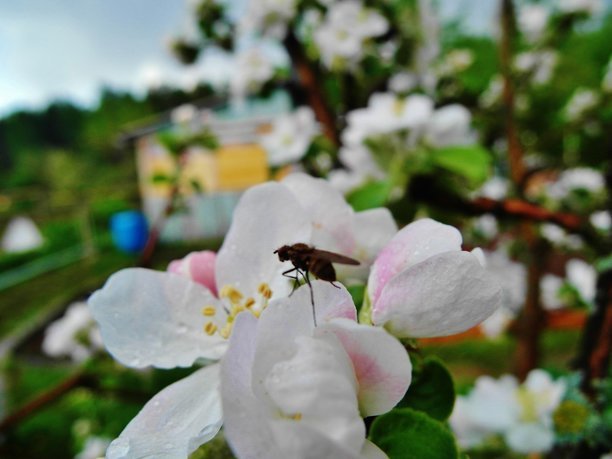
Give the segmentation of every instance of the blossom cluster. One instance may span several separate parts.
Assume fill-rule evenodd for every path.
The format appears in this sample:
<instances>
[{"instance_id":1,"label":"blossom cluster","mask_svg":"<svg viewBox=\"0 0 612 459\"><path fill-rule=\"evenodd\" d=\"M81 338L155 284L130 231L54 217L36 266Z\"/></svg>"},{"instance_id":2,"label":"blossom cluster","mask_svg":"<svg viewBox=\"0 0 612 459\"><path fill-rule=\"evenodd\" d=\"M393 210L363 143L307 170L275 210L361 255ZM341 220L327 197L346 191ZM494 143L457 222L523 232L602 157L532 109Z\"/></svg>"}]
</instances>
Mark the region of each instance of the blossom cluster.
<instances>
[{"instance_id":1,"label":"blossom cluster","mask_svg":"<svg viewBox=\"0 0 612 459\"><path fill-rule=\"evenodd\" d=\"M264 183L246 191L234 213L233 223L219 252L199 252L170 264L168 273L132 267L118 272L88 301L108 350L119 362L138 368L149 366L164 368L206 365L160 392L140 412L106 451L109 458L150 456L184 457L215 436L223 424L225 436L237 457L386 457L367 437L363 418L387 413L402 399L411 382L411 361L399 338L443 336L469 329L496 311L501 292L484 267L481 250L463 251L461 234L454 228L429 219L421 219L399 230L386 208L355 212L326 181L295 173L278 183ZM292 265L280 262L273 252L280 247L300 242L357 259L361 266L340 266L336 274L340 283L368 285L358 321L356 304L343 285L314 280L292 292L293 284L283 275Z\"/></svg>"},{"instance_id":2,"label":"blossom cluster","mask_svg":"<svg viewBox=\"0 0 612 459\"><path fill-rule=\"evenodd\" d=\"M462 447L468 449L481 445L489 438L497 435L502 436L507 446L513 451L524 454L547 452L552 448L555 434L553 420L553 414L563 399L566 389L566 383L561 379L555 381L542 369L531 370L524 383L520 384L514 376L505 375L497 379L487 376L479 377L470 393L457 399L450 423Z\"/></svg>"}]
</instances>

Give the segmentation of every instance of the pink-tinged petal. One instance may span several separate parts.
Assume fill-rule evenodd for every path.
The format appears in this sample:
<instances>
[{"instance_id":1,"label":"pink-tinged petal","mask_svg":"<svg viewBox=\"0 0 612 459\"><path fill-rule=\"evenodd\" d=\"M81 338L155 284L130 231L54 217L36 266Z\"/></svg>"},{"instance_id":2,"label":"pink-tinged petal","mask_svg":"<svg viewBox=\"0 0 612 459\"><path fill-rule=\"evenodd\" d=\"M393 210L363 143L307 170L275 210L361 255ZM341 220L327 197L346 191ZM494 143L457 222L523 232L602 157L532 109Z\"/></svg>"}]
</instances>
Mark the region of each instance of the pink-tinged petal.
<instances>
[{"instance_id":1,"label":"pink-tinged petal","mask_svg":"<svg viewBox=\"0 0 612 459\"><path fill-rule=\"evenodd\" d=\"M112 275L103 287L91 296L88 303L94 317L100 326L102 338L106 347L115 358L126 365L139 368L151 365L161 368L184 367L191 366L197 358L219 359L225 351L228 342L218 335L209 336L204 333L203 326L209 319L201 315L202 307L209 305L215 305L219 302L212 293L202 286L180 275L138 268L123 269ZM226 315L222 308L217 307L217 315L211 318L220 327L224 324Z\"/></svg>"},{"instance_id":2,"label":"pink-tinged petal","mask_svg":"<svg viewBox=\"0 0 612 459\"><path fill-rule=\"evenodd\" d=\"M297 351L296 336L312 336L315 327L312 312L312 306L309 286L303 285L292 296L275 300L263 311L259 319L257 345L258 350L255 357L254 382L254 391L263 397L265 390L260 384L276 362L290 359ZM318 324L322 324L332 319L342 317L356 322L356 309L349 294L344 287L337 289L328 283L321 281L312 281L313 290L315 301L315 310Z\"/></svg>"},{"instance_id":3,"label":"pink-tinged petal","mask_svg":"<svg viewBox=\"0 0 612 459\"><path fill-rule=\"evenodd\" d=\"M394 335L400 337L423 337L446 336L464 331L478 324L488 317L499 307L501 299L501 290L490 274L483 269L475 255L467 252L458 251L439 254L432 257L403 271L391 279L385 286L377 301L373 306L372 315L373 324L383 325Z\"/></svg>"},{"instance_id":4,"label":"pink-tinged petal","mask_svg":"<svg viewBox=\"0 0 612 459\"><path fill-rule=\"evenodd\" d=\"M200 284L206 287L216 296L217 290L215 279L215 267L216 253L212 251L201 251L199 252L192 252L182 259L171 261L166 271L173 273L183 275Z\"/></svg>"},{"instance_id":5,"label":"pink-tinged petal","mask_svg":"<svg viewBox=\"0 0 612 459\"><path fill-rule=\"evenodd\" d=\"M281 183L286 186L298 201L303 212L311 222L312 228L312 235L311 242L315 247L343 254L351 254L354 248L354 241L352 230L354 212L346 202L343 196L325 180L311 177L305 174L298 173L287 176Z\"/></svg>"},{"instance_id":6,"label":"pink-tinged petal","mask_svg":"<svg viewBox=\"0 0 612 459\"><path fill-rule=\"evenodd\" d=\"M381 328L363 325L344 319L336 319L318 328L316 333L333 333L340 341L351 359L359 386L358 393L359 404L361 413L363 417L383 414L392 409L404 396L411 382L412 367L408 354L399 341Z\"/></svg>"},{"instance_id":7,"label":"pink-tinged petal","mask_svg":"<svg viewBox=\"0 0 612 459\"><path fill-rule=\"evenodd\" d=\"M108 448L106 457L110 459L169 458L185 458L202 444L213 438L219 430L223 422L219 389L219 364L214 364L199 370L187 377L165 388L151 399L127 426L120 435Z\"/></svg>"},{"instance_id":8,"label":"pink-tinged petal","mask_svg":"<svg viewBox=\"0 0 612 459\"><path fill-rule=\"evenodd\" d=\"M360 261L362 263L358 266L352 266L339 264L335 265L338 278L344 280L349 279L366 280L370 271L370 267L378 255L385 246L393 237L397 232L397 226L389 210L385 208L378 208L357 213L354 215L353 226L353 232L355 239L355 246L352 252L344 254Z\"/></svg>"},{"instance_id":9,"label":"pink-tinged petal","mask_svg":"<svg viewBox=\"0 0 612 459\"><path fill-rule=\"evenodd\" d=\"M379 254L372 268L368 282L368 291L373 303L377 302L386 284L397 274L433 256L444 252L461 250L462 237L458 230L452 226L443 224L430 219L422 219L409 224L397 233Z\"/></svg>"},{"instance_id":10,"label":"pink-tinged petal","mask_svg":"<svg viewBox=\"0 0 612 459\"><path fill-rule=\"evenodd\" d=\"M238 315L235 322L228 350L221 364L221 393L225 418L224 433L229 444L237 457L246 458L282 458L283 456L276 443L273 434L265 420L271 414L262 412L263 406L255 397L251 389L252 372L255 354L258 323L258 319L249 313L244 312Z\"/></svg>"},{"instance_id":11,"label":"pink-tinged petal","mask_svg":"<svg viewBox=\"0 0 612 459\"><path fill-rule=\"evenodd\" d=\"M217 286L221 288L226 285L232 285L246 296L255 296L259 285L264 282L269 284L275 297L290 294L292 284L280 274L293 266L289 262L281 263L273 252L283 245L310 241L311 230L310 223L296 198L285 186L277 183L267 183L253 187L245 192L235 210L231 227L217 256L216 265Z\"/></svg>"},{"instance_id":12,"label":"pink-tinged petal","mask_svg":"<svg viewBox=\"0 0 612 459\"><path fill-rule=\"evenodd\" d=\"M297 414L301 417L299 424L316 430L326 437L356 453L360 452L365 435L365 427L358 408L356 393L357 384L351 362L349 357L336 337L332 335L314 337L300 336L296 338L297 351L290 359L276 362L264 381L266 399L259 399L263 402L270 401L272 406L283 416L288 418ZM288 444L285 449L292 451L292 445ZM283 439L276 438L278 443L283 444Z\"/></svg>"}]
</instances>

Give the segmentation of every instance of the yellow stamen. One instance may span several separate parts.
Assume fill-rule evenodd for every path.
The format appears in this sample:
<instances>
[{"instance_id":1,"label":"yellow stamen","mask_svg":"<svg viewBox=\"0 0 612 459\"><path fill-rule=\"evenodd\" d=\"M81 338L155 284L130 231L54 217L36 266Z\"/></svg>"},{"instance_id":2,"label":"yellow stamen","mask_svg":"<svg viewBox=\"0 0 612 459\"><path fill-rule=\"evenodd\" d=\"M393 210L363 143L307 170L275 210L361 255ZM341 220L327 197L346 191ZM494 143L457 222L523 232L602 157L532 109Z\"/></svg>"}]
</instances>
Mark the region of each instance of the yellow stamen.
<instances>
[{"instance_id":1,"label":"yellow stamen","mask_svg":"<svg viewBox=\"0 0 612 459\"><path fill-rule=\"evenodd\" d=\"M299 421L302 419L302 415L301 413L297 413L291 416L290 415L290 419L294 420Z\"/></svg>"},{"instance_id":2,"label":"yellow stamen","mask_svg":"<svg viewBox=\"0 0 612 459\"><path fill-rule=\"evenodd\" d=\"M214 306L210 305L207 306L205 306L202 310L202 314L205 316L209 316L207 317L214 316L216 313L216 309Z\"/></svg>"},{"instance_id":3,"label":"yellow stamen","mask_svg":"<svg viewBox=\"0 0 612 459\"><path fill-rule=\"evenodd\" d=\"M204 327L204 332L210 336L212 336L217 330L217 325L212 322L207 322Z\"/></svg>"},{"instance_id":4,"label":"yellow stamen","mask_svg":"<svg viewBox=\"0 0 612 459\"><path fill-rule=\"evenodd\" d=\"M241 305L233 305L231 311L231 316L236 316L241 312L245 310L245 307Z\"/></svg>"},{"instance_id":5,"label":"yellow stamen","mask_svg":"<svg viewBox=\"0 0 612 459\"><path fill-rule=\"evenodd\" d=\"M272 291L267 283L263 283L258 286L258 291L265 299L270 299L272 295Z\"/></svg>"},{"instance_id":6,"label":"yellow stamen","mask_svg":"<svg viewBox=\"0 0 612 459\"><path fill-rule=\"evenodd\" d=\"M254 298L250 297L245 301L244 307L247 309L250 309L256 302Z\"/></svg>"},{"instance_id":7,"label":"yellow stamen","mask_svg":"<svg viewBox=\"0 0 612 459\"><path fill-rule=\"evenodd\" d=\"M242 300L243 296L236 288L230 285L226 285L221 289L220 294L220 298L228 298L231 304L238 304Z\"/></svg>"},{"instance_id":8,"label":"yellow stamen","mask_svg":"<svg viewBox=\"0 0 612 459\"><path fill-rule=\"evenodd\" d=\"M231 333L233 326L234 325L230 322L228 322L219 332L222 337L226 339L228 339Z\"/></svg>"}]
</instances>

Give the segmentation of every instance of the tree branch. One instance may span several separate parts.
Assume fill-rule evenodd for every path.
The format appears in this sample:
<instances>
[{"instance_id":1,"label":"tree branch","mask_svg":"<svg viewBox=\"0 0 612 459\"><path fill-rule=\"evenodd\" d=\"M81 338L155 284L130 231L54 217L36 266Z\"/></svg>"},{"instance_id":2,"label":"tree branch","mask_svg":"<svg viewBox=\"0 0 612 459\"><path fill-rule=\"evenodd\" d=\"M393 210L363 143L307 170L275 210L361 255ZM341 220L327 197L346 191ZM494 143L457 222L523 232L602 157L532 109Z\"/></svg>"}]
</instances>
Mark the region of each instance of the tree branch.
<instances>
[{"instance_id":1,"label":"tree branch","mask_svg":"<svg viewBox=\"0 0 612 459\"><path fill-rule=\"evenodd\" d=\"M309 103L313 110L317 119L321 124L325 135L336 146L340 145L339 135L334 115L329 107L321 90L319 81L305 54L301 44L293 32L289 31L284 41L284 44L291 59L301 84L307 93Z\"/></svg>"}]
</instances>

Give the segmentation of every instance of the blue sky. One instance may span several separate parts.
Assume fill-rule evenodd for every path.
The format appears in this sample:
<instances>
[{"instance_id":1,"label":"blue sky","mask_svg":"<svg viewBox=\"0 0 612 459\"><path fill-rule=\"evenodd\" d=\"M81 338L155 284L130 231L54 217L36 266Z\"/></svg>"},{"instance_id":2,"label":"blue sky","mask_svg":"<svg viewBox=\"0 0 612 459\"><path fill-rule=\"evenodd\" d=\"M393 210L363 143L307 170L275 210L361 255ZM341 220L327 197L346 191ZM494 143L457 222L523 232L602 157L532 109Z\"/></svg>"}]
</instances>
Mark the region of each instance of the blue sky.
<instances>
[{"instance_id":1,"label":"blue sky","mask_svg":"<svg viewBox=\"0 0 612 459\"><path fill-rule=\"evenodd\" d=\"M0 116L18 108L39 107L54 99L63 98L87 105L94 103L102 85L131 90L137 92L142 91L149 85L165 82L188 87L202 78L222 82L231 70L227 59L218 52L204 56L195 67L185 69L169 55L166 44L169 38L190 28L189 0L0 0ZM440 0L444 18L463 15L472 30L483 33L490 29L497 7L497 0ZM239 3L244 0L229 0Z\"/></svg>"}]
</instances>

